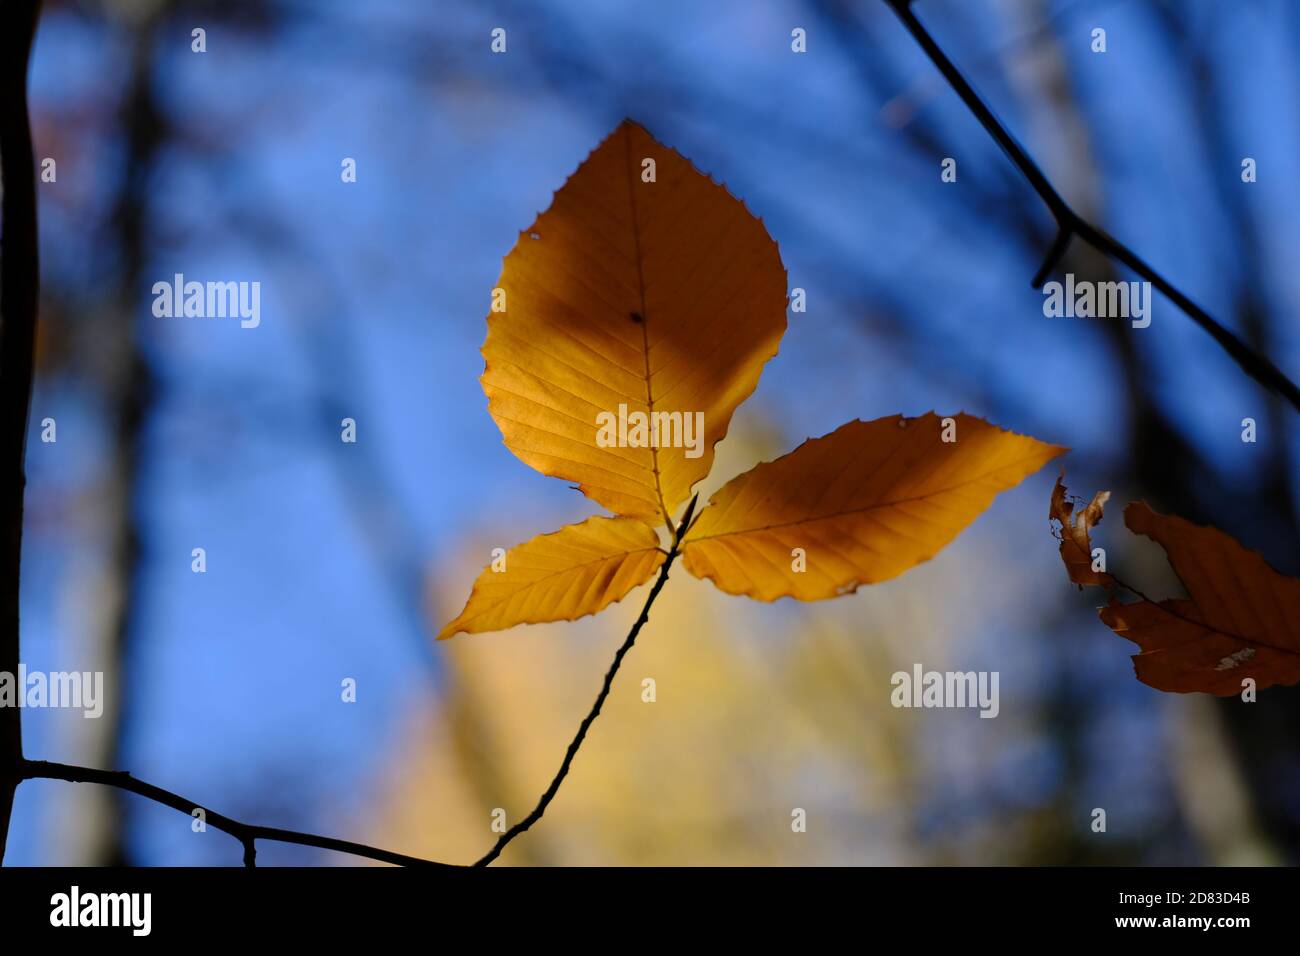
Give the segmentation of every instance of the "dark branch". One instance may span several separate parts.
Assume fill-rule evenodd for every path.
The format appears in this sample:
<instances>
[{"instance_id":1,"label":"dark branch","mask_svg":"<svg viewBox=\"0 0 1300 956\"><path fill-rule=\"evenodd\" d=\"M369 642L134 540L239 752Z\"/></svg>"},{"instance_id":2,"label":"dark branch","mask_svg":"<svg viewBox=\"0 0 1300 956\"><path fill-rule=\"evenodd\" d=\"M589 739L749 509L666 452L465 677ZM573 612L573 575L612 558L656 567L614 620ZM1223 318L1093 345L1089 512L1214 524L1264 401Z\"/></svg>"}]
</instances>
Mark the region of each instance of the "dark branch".
<instances>
[{"instance_id":1,"label":"dark branch","mask_svg":"<svg viewBox=\"0 0 1300 956\"><path fill-rule=\"evenodd\" d=\"M1077 236L1150 282L1214 339L1227 354L1255 381L1286 399L1300 412L1300 388L1267 358L1251 348L1234 333L1216 320L1124 244L1080 217L1064 200L1034 161L983 101L913 13L911 0L885 0L963 102L1000 147L1046 204L1057 222L1058 237L1043 265L1033 279L1037 287L1060 259L1071 236Z\"/></svg>"},{"instance_id":2,"label":"dark branch","mask_svg":"<svg viewBox=\"0 0 1300 956\"><path fill-rule=\"evenodd\" d=\"M37 0L4 0L0 5L0 181L3 185L2 232L0 239L0 542L0 671L17 674L20 656L19 601L25 479L24 458L33 379L39 281L35 173L27 101L27 71L39 6ZM21 710L16 707L0 707L0 861L4 856L14 793L22 778Z\"/></svg>"},{"instance_id":3,"label":"dark branch","mask_svg":"<svg viewBox=\"0 0 1300 956\"><path fill-rule=\"evenodd\" d=\"M623 660L635 642L642 627L647 623L652 606L667 580L671 566L678 555L684 533L688 529L699 495L692 499L674 533L673 543L662 566L658 577L637 619L617 652L606 674L600 691L590 711L581 723L575 736L567 749L559 770L529 815L503 834L489 852L473 865L482 868L493 862L508 844L538 821L554 798L567 775L591 725L599 715Z\"/></svg>"},{"instance_id":4,"label":"dark branch","mask_svg":"<svg viewBox=\"0 0 1300 956\"><path fill-rule=\"evenodd\" d=\"M1059 226L1057 235L1052 244L1039 269L1035 274L1032 280L1032 286L1036 289L1041 288L1051 273L1064 257L1073 234L1070 228Z\"/></svg>"},{"instance_id":5,"label":"dark branch","mask_svg":"<svg viewBox=\"0 0 1300 956\"><path fill-rule=\"evenodd\" d=\"M205 823L238 839L244 848L244 866L255 866L256 840L267 840L335 851L397 865L454 868L451 864L440 863L338 839L276 828L246 824L205 808L200 804L174 793L137 779L126 772L98 770L44 761L24 761L22 765L22 779L49 779L105 785L136 794L191 816L195 810L203 809Z\"/></svg>"},{"instance_id":6,"label":"dark branch","mask_svg":"<svg viewBox=\"0 0 1300 956\"><path fill-rule=\"evenodd\" d=\"M137 779L127 772L98 770L46 761L20 760L21 779L51 779L98 784L133 793L192 816L195 810L203 808L205 823L240 840L244 850L243 861L246 867L256 866L256 840L261 839L327 849L398 865L445 867L453 866L332 838L299 832L247 824L207 809L187 798ZM539 820L558 792L591 726L599 715L623 660L647 622L651 608L667 580L671 566L679 554L681 542L690 525L698 499L697 495L689 504L674 533L673 540L657 579L627 637L616 653L596 700L567 749L559 770L531 813L499 838L491 850L473 865L481 868L494 861L508 844Z\"/></svg>"}]
</instances>

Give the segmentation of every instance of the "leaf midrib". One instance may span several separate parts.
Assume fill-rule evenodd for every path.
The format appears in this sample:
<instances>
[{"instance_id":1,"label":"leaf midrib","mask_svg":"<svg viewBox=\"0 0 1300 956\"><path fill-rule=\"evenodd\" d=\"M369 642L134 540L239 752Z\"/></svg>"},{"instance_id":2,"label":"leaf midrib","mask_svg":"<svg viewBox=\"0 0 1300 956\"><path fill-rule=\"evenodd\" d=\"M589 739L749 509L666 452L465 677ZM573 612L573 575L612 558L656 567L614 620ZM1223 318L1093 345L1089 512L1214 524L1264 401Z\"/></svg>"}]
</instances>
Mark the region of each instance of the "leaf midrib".
<instances>
[{"instance_id":1,"label":"leaf midrib","mask_svg":"<svg viewBox=\"0 0 1300 956\"><path fill-rule=\"evenodd\" d=\"M503 596L501 600L493 603L473 616L460 619L464 624L497 610L504 603L526 593L539 586L551 582L562 575L577 574L593 566L614 560L625 560L632 556L655 551L666 554L662 547L653 545L621 552L615 552L578 564L569 566L544 575Z\"/></svg>"},{"instance_id":2,"label":"leaf midrib","mask_svg":"<svg viewBox=\"0 0 1300 956\"><path fill-rule=\"evenodd\" d=\"M846 509L823 515L809 516L790 521L755 527L742 528L689 538L684 542L686 545L724 537L774 530L859 514L907 503L921 501L964 488L989 478L1009 468L1014 467L1032 459L1027 458L1009 463L989 472L973 477L967 481L935 490L925 494L879 502L858 508Z\"/></svg>"},{"instance_id":3,"label":"leaf midrib","mask_svg":"<svg viewBox=\"0 0 1300 956\"><path fill-rule=\"evenodd\" d=\"M631 126L624 126L624 140L629 202L632 224L640 309L638 313L642 330L646 403L650 416L654 414L654 401L651 381L650 350L648 335L649 316L646 304L642 254L636 205L633 166L634 162L631 150ZM658 449L651 444L652 471L656 495L662 518L666 524L671 525L672 519L665 502L658 459Z\"/></svg>"}]
</instances>

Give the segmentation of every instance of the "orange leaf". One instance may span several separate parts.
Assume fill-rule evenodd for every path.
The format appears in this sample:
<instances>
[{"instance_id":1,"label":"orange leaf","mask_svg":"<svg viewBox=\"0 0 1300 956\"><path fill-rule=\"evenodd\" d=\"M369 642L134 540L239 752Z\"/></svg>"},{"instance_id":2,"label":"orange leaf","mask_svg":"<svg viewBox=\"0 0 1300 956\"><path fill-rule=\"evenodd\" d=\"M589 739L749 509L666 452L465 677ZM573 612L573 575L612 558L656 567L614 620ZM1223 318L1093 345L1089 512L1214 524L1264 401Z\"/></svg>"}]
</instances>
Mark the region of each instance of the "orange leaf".
<instances>
[{"instance_id":1,"label":"orange leaf","mask_svg":"<svg viewBox=\"0 0 1300 956\"><path fill-rule=\"evenodd\" d=\"M715 443L726 435L733 411L755 390L764 363L776 353L786 326L786 276L775 241L741 203L633 121L625 121L586 159L506 257L499 283L505 310L489 313L482 384L507 446L520 459L545 474L576 482L582 492L616 513L665 524L712 465ZM671 433L654 448L633 430L622 445L598 440L602 415L629 418L656 414Z\"/></svg>"},{"instance_id":2,"label":"orange leaf","mask_svg":"<svg viewBox=\"0 0 1300 956\"><path fill-rule=\"evenodd\" d=\"M1089 530L1102 520L1104 507L1110 496L1110 491L1098 491L1087 506L1074 514L1074 503L1067 499L1062 472L1053 490L1048 518L1058 521L1061 526L1061 538L1060 553L1071 581L1079 585L1112 586L1115 579L1106 571L1093 571L1092 549Z\"/></svg>"},{"instance_id":3,"label":"orange leaf","mask_svg":"<svg viewBox=\"0 0 1300 956\"><path fill-rule=\"evenodd\" d=\"M944 422L932 412L918 418L890 417L868 422L852 421L826 436L807 441L790 454L738 476L716 493L684 540L683 564L694 575L711 579L723 591L769 601L786 595L810 601L834 597L896 576L934 556L987 508L996 494L1015 485L1066 449L998 428L964 413L953 418L952 441L944 441ZM801 549L806 569L797 570Z\"/></svg>"},{"instance_id":4,"label":"orange leaf","mask_svg":"<svg viewBox=\"0 0 1300 956\"><path fill-rule=\"evenodd\" d=\"M1200 691L1223 696L1241 693L1245 677L1254 679L1258 688L1300 682L1300 580L1276 572L1261 556L1218 529L1197 525L1180 517L1158 514L1142 502L1134 502L1124 511L1128 529L1158 541L1188 593L1190 599L1123 603L1114 600L1099 612L1102 620L1121 636L1138 644L1142 651L1132 658L1140 681L1163 691L1184 692Z\"/></svg>"},{"instance_id":5,"label":"orange leaf","mask_svg":"<svg viewBox=\"0 0 1300 956\"><path fill-rule=\"evenodd\" d=\"M632 519L597 516L548 534L540 535L506 552L503 571L489 566L479 575L463 612L440 632L440 640L460 632L473 633L501 630L518 624L571 620L598 612L650 579L667 557L659 547L657 534L643 523Z\"/></svg>"}]
</instances>

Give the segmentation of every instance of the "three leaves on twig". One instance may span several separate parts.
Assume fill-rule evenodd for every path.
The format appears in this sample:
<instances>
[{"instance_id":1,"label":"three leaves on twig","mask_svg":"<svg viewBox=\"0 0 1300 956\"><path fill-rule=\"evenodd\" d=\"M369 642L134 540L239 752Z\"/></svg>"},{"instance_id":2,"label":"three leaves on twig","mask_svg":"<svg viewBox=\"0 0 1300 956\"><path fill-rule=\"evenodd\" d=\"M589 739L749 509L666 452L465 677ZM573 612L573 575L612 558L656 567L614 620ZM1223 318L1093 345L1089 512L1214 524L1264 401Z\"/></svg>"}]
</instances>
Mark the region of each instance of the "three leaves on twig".
<instances>
[{"instance_id":1,"label":"three leaves on twig","mask_svg":"<svg viewBox=\"0 0 1300 956\"><path fill-rule=\"evenodd\" d=\"M614 513L539 536L506 552L504 573L485 568L462 612L439 636L504 629L515 624L573 619L599 611L652 577L668 557L654 528L673 523L695 484L707 475L736 408L754 391L764 364L776 354L786 326L786 275L776 243L744 205L637 124L626 120L578 168L505 259L499 286L506 308L489 314L482 383L507 447L543 474L564 478ZM785 596L806 600L828 599L895 576L934 556L987 507L997 493L1013 486L1066 449L1002 430L964 413L945 421L933 414L852 422L733 479L714 495L677 544L686 570L729 592L769 601ZM701 412L702 434L695 447L610 445L597 442L596 416L622 406L630 414L679 413L685 422Z\"/></svg>"}]
</instances>

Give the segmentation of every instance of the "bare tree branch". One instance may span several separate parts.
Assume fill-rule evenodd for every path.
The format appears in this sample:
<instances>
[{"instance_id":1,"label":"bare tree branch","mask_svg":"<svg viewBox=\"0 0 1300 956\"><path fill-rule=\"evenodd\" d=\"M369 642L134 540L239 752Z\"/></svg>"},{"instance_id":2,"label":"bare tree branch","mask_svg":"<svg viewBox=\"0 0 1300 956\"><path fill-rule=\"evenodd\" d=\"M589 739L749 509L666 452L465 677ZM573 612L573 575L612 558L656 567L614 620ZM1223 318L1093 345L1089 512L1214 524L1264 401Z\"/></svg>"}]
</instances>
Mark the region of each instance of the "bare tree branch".
<instances>
[{"instance_id":1,"label":"bare tree branch","mask_svg":"<svg viewBox=\"0 0 1300 956\"><path fill-rule=\"evenodd\" d=\"M1070 239L1075 236L1124 265L1151 283L1212 337L1229 356L1255 381L1286 399L1300 412L1300 388L1269 360L1216 320L1124 244L1077 214L1057 191L1038 166L979 96L910 9L914 0L884 0L968 108L1017 168L1048 207L1058 226L1058 236L1033 280L1036 288L1042 283L1064 253Z\"/></svg>"},{"instance_id":2,"label":"bare tree branch","mask_svg":"<svg viewBox=\"0 0 1300 956\"><path fill-rule=\"evenodd\" d=\"M326 849L397 865L453 868L457 866L405 855L353 842L301 832L248 824L207 809L190 799L133 777L129 772L100 770L46 761L23 760L20 753L17 763L18 771L15 783L31 779L46 779L97 784L136 794L189 815L202 808L205 823L238 839L243 847L243 860L246 867L256 866L256 841L260 839ZM557 794L591 726L599 715L622 661L646 623L652 606L667 580L670 568L679 553L681 541L690 524L698 499L698 495L690 503L674 533L672 546L640 614L617 652L593 706L582 722L567 750L559 770L531 813L502 836L487 854L475 863L476 867L486 866L495 860L508 844L538 821Z\"/></svg>"},{"instance_id":3,"label":"bare tree branch","mask_svg":"<svg viewBox=\"0 0 1300 956\"><path fill-rule=\"evenodd\" d=\"M255 860L255 841L265 840L326 849L397 865L454 868L453 864L440 863L334 838L294 831L243 823L206 808L192 800L135 778L129 772L99 770L45 761L23 761L21 778L61 780L70 782L99 784L136 794L189 815L199 808L203 810L205 823L238 839L244 848L244 864L253 867Z\"/></svg>"}]
</instances>

